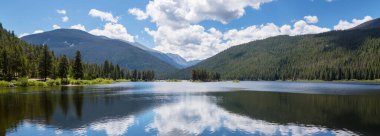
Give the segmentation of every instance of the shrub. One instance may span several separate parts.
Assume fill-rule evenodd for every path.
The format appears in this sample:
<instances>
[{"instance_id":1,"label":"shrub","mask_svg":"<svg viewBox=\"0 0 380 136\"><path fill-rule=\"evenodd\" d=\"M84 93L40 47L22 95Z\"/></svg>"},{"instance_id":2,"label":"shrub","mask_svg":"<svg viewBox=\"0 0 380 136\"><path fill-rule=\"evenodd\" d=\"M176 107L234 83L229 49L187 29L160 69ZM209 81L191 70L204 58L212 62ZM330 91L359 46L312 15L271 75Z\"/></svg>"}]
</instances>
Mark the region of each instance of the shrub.
<instances>
[{"instance_id":1,"label":"shrub","mask_svg":"<svg viewBox=\"0 0 380 136\"><path fill-rule=\"evenodd\" d=\"M35 85L43 87L47 87L48 86L46 82L37 81L36 83L38 83Z\"/></svg>"},{"instance_id":2,"label":"shrub","mask_svg":"<svg viewBox=\"0 0 380 136\"><path fill-rule=\"evenodd\" d=\"M20 78L16 81L16 85L18 86L27 87L28 85L28 78Z\"/></svg>"},{"instance_id":3,"label":"shrub","mask_svg":"<svg viewBox=\"0 0 380 136\"><path fill-rule=\"evenodd\" d=\"M70 84L70 80L68 78L65 78L61 79L61 84L64 85L69 85Z\"/></svg>"},{"instance_id":4,"label":"shrub","mask_svg":"<svg viewBox=\"0 0 380 136\"><path fill-rule=\"evenodd\" d=\"M10 86L11 82L4 81L0 81L0 87L6 87Z\"/></svg>"}]
</instances>

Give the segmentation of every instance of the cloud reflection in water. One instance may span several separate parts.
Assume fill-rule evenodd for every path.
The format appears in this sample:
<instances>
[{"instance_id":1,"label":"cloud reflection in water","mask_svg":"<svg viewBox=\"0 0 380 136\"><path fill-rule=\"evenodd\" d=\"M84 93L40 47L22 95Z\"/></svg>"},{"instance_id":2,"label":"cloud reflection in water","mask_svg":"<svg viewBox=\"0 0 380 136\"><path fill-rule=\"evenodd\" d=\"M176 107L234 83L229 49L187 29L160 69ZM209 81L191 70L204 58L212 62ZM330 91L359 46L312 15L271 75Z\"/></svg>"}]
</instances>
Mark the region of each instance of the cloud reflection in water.
<instances>
[{"instance_id":1,"label":"cloud reflection in water","mask_svg":"<svg viewBox=\"0 0 380 136\"><path fill-rule=\"evenodd\" d=\"M175 103L165 105L154 109L154 120L147 126L146 131L148 132L157 131L158 135L200 135L208 132L212 133L221 130L226 130L232 132L240 132L251 135L307 135L323 134L340 135L355 135L354 133L344 130L332 130L327 128L314 126L308 126L293 124L282 125L261 120L257 120L237 114L231 113L216 105L214 100L206 96L184 96L184 98Z\"/></svg>"}]
</instances>

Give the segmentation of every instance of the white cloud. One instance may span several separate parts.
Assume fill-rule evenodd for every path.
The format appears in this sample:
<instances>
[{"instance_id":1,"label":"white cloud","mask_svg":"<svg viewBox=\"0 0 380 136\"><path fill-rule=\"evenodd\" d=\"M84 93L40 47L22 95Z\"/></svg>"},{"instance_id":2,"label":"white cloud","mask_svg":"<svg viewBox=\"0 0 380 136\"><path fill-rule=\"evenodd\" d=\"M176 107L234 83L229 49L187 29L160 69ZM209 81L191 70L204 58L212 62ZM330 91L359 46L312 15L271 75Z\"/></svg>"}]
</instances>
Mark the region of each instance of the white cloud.
<instances>
[{"instance_id":1,"label":"white cloud","mask_svg":"<svg viewBox=\"0 0 380 136\"><path fill-rule=\"evenodd\" d=\"M70 27L72 29L76 29L84 31L86 31L85 26L81 24L76 24L78 25L74 25Z\"/></svg>"},{"instance_id":2,"label":"white cloud","mask_svg":"<svg viewBox=\"0 0 380 136\"><path fill-rule=\"evenodd\" d=\"M153 22L160 26L166 25L174 27L182 26L191 24L198 23L205 20L211 20L218 21L225 24L234 19L242 17L245 13L245 8L250 7L254 9L259 9L262 4L271 2L273 0L200 0L202 1L194 0L183 0L179 1L175 0L157 0L153 1L150 1L146 8L145 14L151 17Z\"/></svg>"},{"instance_id":3,"label":"white cloud","mask_svg":"<svg viewBox=\"0 0 380 136\"><path fill-rule=\"evenodd\" d=\"M35 34L42 33L45 31L41 30L36 30L31 34Z\"/></svg>"},{"instance_id":4,"label":"white cloud","mask_svg":"<svg viewBox=\"0 0 380 136\"><path fill-rule=\"evenodd\" d=\"M69 18L68 16L64 16L63 18L62 16L62 22L68 22Z\"/></svg>"},{"instance_id":5,"label":"white cloud","mask_svg":"<svg viewBox=\"0 0 380 136\"><path fill-rule=\"evenodd\" d=\"M106 23L106 24L103 29L94 29L89 32L90 33L94 35L101 36L105 36L112 39L117 39L130 42L134 42L134 36L130 35L127 30L123 25L115 23Z\"/></svg>"},{"instance_id":6,"label":"white cloud","mask_svg":"<svg viewBox=\"0 0 380 136\"><path fill-rule=\"evenodd\" d=\"M317 16L305 16L304 18L306 22L311 24L318 23L318 21L319 21Z\"/></svg>"},{"instance_id":7,"label":"white cloud","mask_svg":"<svg viewBox=\"0 0 380 136\"><path fill-rule=\"evenodd\" d=\"M152 36L156 45L153 49L167 53L173 53L178 54L188 60L203 59L207 58L220 52L232 46L233 46L252 41L263 39L274 36L283 35L292 35L313 34L330 31L330 29L316 26L310 24L303 20L299 20L294 23L293 26L288 25L278 26L272 23L265 24L257 26L257 25L250 26L239 30L237 29L232 29L225 32L221 32L217 29L213 28L206 30L203 26L197 25L191 25L187 27L176 28L165 26L160 26L156 31L148 29L145 30L148 34Z\"/></svg>"},{"instance_id":8,"label":"white cloud","mask_svg":"<svg viewBox=\"0 0 380 136\"><path fill-rule=\"evenodd\" d=\"M44 31L39 29L37 30L35 30L32 34L37 34L45 32ZM18 37L20 38L25 36L30 35L29 33L23 33Z\"/></svg>"},{"instance_id":9,"label":"white cloud","mask_svg":"<svg viewBox=\"0 0 380 136\"><path fill-rule=\"evenodd\" d=\"M203 59L215 54L222 50L226 48L226 46L219 46L221 42L222 33L214 28L207 30L202 26L198 25L191 25L191 26L178 29L174 29L171 27L163 26L158 28L158 30L154 31L147 29L148 34L152 36L156 44L155 49L167 53L172 53L179 54L183 57L190 60L197 59Z\"/></svg>"},{"instance_id":10,"label":"white cloud","mask_svg":"<svg viewBox=\"0 0 380 136\"><path fill-rule=\"evenodd\" d=\"M66 15L66 10L62 10L64 9L60 10L57 10L58 15L59 14Z\"/></svg>"},{"instance_id":11,"label":"white cloud","mask_svg":"<svg viewBox=\"0 0 380 136\"><path fill-rule=\"evenodd\" d=\"M115 136L124 135L127 133L129 127L135 124L135 117L133 116L128 116L130 117L126 117L118 119L110 119L99 122L93 123L90 126L90 128L96 131L105 131L107 135L111 136Z\"/></svg>"},{"instance_id":12,"label":"white cloud","mask_svg":"<svg viewBox=\"0 0 380 136\"><path fill-rule=\"evenodd\" d=\"M54 28L52 29L58 29L62 28L58 25L54 24L52 27Z\"/></svg>"},{"instance_id":13,"label":"white cloud","mask_svg":"<svg viewBox=\"0 0 380 136\"><path fill-rule=\"evenodd\" d=\"M225 130L233 132L241 132L245 134L252 135L258 134L263 135L293 135L297 136L322 134L325 133L330 133L334 135L356 135L356 133L339 129L334 129L332 130L325 127L305 125L289 124L282 124L270 122L263 120L249 118L249 117L233 113L222 108L215 104L210 98L202 96L183 99L180 99L177 103L167 104L153 109L154 116L152 122L148 124L145 130L147 132L157 132L157 135L201 135L210 132L215 132L219 130Z\"/></svg>"},{"instance_id":14,"label":"white cloud","mask_svg":"<svg viewBox=\"0 0 380 136\"><path fill-rule=\"evenodd\" d=\"M136 13L138 11L142 15L147 15L146 18L150 17L152 22L156 23L157 27L157 30L152 30L146 29L146 32L152 36L156 45L154 49L168 53L175 53L180 55L188 60L199 59L204 59L221 51L229 47L223 40L223 33L213 28L207 30L202 26L195 24L207 20L211 20L220 22L226 24L230 21L242 17L245 13L245 9L248 7L258 10L262 4L271 2L273 0L222 0L224 1L206 0L201 1L187 0L178 1L172 0L156 0L154 1L150 1L146 7L145 12L138 9L134 9Z\"/></svg>"},{"instance_id":15,"label":"white cloud","mask_svg":"<svg viewBox=\"0 0 380 136\"><path fill-rule=\"evenodd\" d=\"M334 26L334 30L344 30L352 28L357 26L365 22L369 21L373 19L371 16L365 16L364 18L360 20L361 19L353 19L352 22L351 22L344 20L340 20L338 24Z\"/></svg>"},{"instance_id":16,"label":"white cloud","mask_svg":"<svg viewBox=\"0 0 380 136\"><path fill-rule=\"evenodd\" d=\"M30 35L29 33L23 33L21 34L17 37L21 38L25 36Z\"/></svg>"},{"instance_id":17,"label":"white cloud","mask_svg":"<svg viewBox=\"0 0 380 136\"><path fill-rule=\"evenodd\" d=\"M128 12L133 15L135 15L137 20L144 20L148 18L148 15L141 10L136 8L131 8L133 9L129 9Z\"/></svg>"},{"instance_id":18,"label":"white cloud","mask_svg":"<svg viewBox=\"0 0 380 136\"><path fill-rule=\"evenodd\" d=\"M113 23L117 23L119 18L120 17L114 17L111 13L107 12L100 11L96 9L92 9L89 11L89 15L93 17L98 17L103 21L111 22Z\"/></svg>"}]
</instances>

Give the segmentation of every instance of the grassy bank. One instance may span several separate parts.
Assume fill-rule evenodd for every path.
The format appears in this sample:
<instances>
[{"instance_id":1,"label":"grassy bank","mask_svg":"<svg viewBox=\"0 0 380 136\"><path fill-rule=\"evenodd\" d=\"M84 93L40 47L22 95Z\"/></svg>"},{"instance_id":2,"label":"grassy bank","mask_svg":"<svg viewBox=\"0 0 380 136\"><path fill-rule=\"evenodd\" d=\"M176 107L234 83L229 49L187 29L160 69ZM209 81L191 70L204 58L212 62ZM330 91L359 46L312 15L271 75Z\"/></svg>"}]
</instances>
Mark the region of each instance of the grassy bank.
<instances>
[{"instance_id":1,"label":"grassy bank","mask_svg":"<svg viewBox=\"0 0 380 136\"><path fill-rule=\"evenodd\" d=\"M128 82L131 80L126 80L122 79L116 80L99 78L91 80L79 80L68 78L70 79L48 79L46 82L42 81L33 80L25 78L19 78L21 79L10 81L0 81L0 87L33 87L31 86L40 87L58 86L67 85L85 85L104 84L111 84L117 82Z\"/></svg>"}]
</instances>

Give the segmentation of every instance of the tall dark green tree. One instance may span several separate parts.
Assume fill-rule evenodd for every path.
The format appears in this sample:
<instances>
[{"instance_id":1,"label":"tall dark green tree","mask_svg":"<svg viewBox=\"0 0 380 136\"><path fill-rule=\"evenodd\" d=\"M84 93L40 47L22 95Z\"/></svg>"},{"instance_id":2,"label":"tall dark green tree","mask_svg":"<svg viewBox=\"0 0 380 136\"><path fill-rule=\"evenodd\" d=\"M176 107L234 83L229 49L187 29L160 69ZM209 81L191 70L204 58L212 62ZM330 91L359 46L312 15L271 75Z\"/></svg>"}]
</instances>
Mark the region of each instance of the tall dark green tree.
<instances>
[{"instance_id":1,"label":"tall dark green tree","mask_svg":"<svg viewBox=\"0 0 380 136\"><path fill-rule=\"evenodd\" d=\"M73 70L74 78L77 79L83 79L84 75L83 71L83 67L82 62L81 55L80 51L77 51L76 54L74 63Z\"/></svg>"},{"instance_id":2,"label":"tall dark green tree","mask_svg":"<svg viewBox=\"0 0 380 136\"><path fill-rule=\"evenodd\" d=\"M69 73L69 63L67 58L66 55L63 55L60 60L59 67L59 74L58 74L60 78L67 78L67 76Z\"/></svg>"},{"instance_id":3,"label":"tall dark green tree","mask_svg":"<svg viewBox=\"0 0 380 136\"><path fill-rule=\"evenodd\" d=\"M9 62L8 54L6 50L3 50L1 58L2 63L1 64L1 71L2 69L1 73L3 80L5 80L10 81L12 78L10 73Z\"/></svg>"},{"instance_id":4,"label":"tall dark green tree","mask_svg":"<svg viewBox=\"0 0 380 136\"><path fill-rule=\"evenodd\" d=\"M52 57L48 47L46 46L48 45L44 45L43 47L43 51L42 55L40 59L39 68L39 74L42 79L43 77L46 82L47 77L51 74L52 62Z\"/></svg>"}]
</instances>

